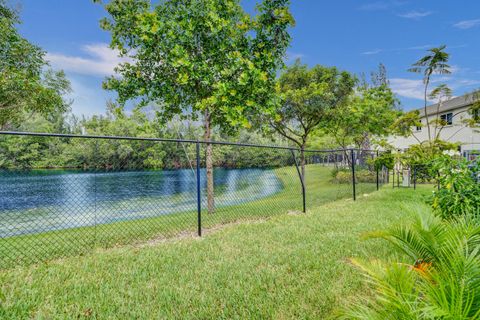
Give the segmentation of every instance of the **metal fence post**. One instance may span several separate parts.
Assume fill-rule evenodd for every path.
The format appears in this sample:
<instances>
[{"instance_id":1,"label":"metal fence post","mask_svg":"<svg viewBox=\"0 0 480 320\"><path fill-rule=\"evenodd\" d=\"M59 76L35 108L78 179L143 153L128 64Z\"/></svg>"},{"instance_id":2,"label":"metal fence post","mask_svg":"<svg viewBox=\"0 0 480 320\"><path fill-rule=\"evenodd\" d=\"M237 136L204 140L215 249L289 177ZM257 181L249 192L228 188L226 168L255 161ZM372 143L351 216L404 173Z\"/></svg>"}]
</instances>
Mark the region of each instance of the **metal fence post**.
<instances>
[{"instance_id":1,"label":"metal fence post","mask_svg":"<svg viewBox=\"0 0 480 320\"><path fill-rule=\"evenodd\" d=\"M414 164L413 169L413 178L414 190L416 190L417 176L416 167Z\"/></svg>"},{"instance_id":2,"label":"metal fence post","mask_svg":"<svg viewBox=\"0 0 480 320\"><path fill-rule=\"evenodd\" d=\"M379 189L379 171L378 164L374 162L375 163L376 171L376 182L377 192ZM377 160L379 156L379 152L377 150L376 155Z\"/></svg>"},{"instance_id":3,"label":"metal fence post","mask_svg":"<svg viewBox=\"0 0 480 320\"><path fill-rule=\"evenodd\" d=\"M306 213L306 193L304 181L304 178L303 178L299 168L298 163L293 150L291 150L292 155L293 157L297 172L298 173L301 184L302 189L303 207L303 212Z\"/></svg>"},{"instance_id":4,"label":"metal fence post","mask_svg":"<svg viewBox=\"0 0 480 320\"><path fill-rule=\"evenodd\" d=\"M400 172L397 172L397 188L400 188ZM403 181L403 177L402 175L402 179Z\"/></svg>"},{"instance_id":5,"label":"metal fence post","mask_svg":"<svg viewBox=\"0 0 480 320\"><path fill-rule=\"evenodd\" d=\"M356 186L355 169L355 156L354 151L355 150L351 149L351 155L352 173L352 178L353 196L353 200L356 201Z\"/></svg>"},{"instance_id":6,"label":"metal fence post","mask_svg":"<svg viewBox=\"0 0 480 320\"><path fill-rule=\"evenodd\" d=\"M98 140L95 140L95 146L94 150L95 154L94 159L94 165L93 169L94 179L94 222L93 229L94 233L93 246L97 245L98 237L98 224L97 197L97 172L98 160L97 155L99 154L98 145Z\"/></svg>"},{"instance_id":7,"label":"metal fence post","mask_svg":"<svg viewBox=\"0 0 480 320\"><path fill-rule=\"evenodd\" d=\"M395 168L393 168L392 171L392 188L395 188Z\"/></svg>"},{"instance_id":8,"label":"metal fence post","mask_svg":"<svg viewBox=\"0 0 480 320\"><path fill-rule=\"evenodd\" d=\"M197 140L196 145L196 174L197 196L197 220L198 236L201 237L202 235L202 231L201 210L201 193L200 172L200 144Z\"/></svg>"}]
</instances>

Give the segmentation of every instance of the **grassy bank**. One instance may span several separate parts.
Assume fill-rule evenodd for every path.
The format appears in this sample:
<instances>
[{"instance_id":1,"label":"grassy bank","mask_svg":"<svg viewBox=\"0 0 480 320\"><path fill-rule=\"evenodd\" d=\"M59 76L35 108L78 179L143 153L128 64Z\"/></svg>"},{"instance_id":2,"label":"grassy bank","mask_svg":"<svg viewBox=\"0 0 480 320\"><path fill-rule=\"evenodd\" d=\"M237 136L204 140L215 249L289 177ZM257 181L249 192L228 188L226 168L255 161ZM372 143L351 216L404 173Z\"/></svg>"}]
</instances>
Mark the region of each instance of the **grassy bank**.
<instances>
[{"instance_id":1,"label":"grassy bank","mask_svg":"<svg viewBox=\"0 0 480 320\"><path fill-rule=\"evenodd\" d=\"M425 188L421 190L384 188L379 192L361 198L355 203L349 199L333 202L314 208L307 214L283 215L261 222L228 226L201 239L190 238L144 246L134 246L104 250L82 257L73 257L35 266L19 268L0 272L0 318L12 319L33 318L55 319L93 317L101 319L123 319L130 318L153 319L203 319L222 318L255 319L326 318L339 306L358 294L365 294L360 275L348 262L349 257L372 258L390 256L391 249L381 241L360 241L363 232L386 227L402 219L407 219L419 208L424 207L422 197L429 189Z\"/></svg>"},{"instance_id":2,"label":"grassy bank","mask_svg":"<svg viewBox=\"0 0 480 320\"><path fill-rule=\"evenodd\" d=\"M146 219L126 221L89 227L75 228L32 235L18 236L0 240L0 268L4 268L66 256L87 254L94 248L104 248L146 240L158 237L171 237L183 233L195 233L197 229L197 212L193 210ZM268 217L294 210L301 210L302 204L301 187L295 167L287 167L274 170L283 185L283 190L273 195L259 200L226 207L219 207L214 214L202 213L202 225L206 228L210 228L216 225L234 222L240 220ZM352 187L348 184L332 184L330 174L331 168L315 165L307 167L307 208L311 208L328 202L352 196ZM376 187L372 184L358 184L357 189L360 193L373 191ZM70 219L66 214L65 219ZM161 210L161 202L158 209Z\"/></svg>"}]
</instances>

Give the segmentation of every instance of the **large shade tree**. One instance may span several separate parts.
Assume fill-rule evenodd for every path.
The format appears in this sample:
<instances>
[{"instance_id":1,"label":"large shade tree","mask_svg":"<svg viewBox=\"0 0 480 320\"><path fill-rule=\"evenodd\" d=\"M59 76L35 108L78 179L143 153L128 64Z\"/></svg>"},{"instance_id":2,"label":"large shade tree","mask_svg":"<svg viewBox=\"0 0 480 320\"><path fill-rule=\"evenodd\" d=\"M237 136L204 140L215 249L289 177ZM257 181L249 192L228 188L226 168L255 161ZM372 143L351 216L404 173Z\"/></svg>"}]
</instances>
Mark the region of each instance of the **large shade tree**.
<instances>
[{"instance_id":1,"label":"large shade tree","mask_svg":"<svg viewBox=\"0 0 480 320\"><path fill-rule=\"evenodd\" d=\"M391 132L390 128L399 114L397 107L396 109L397 100L394 94L388 86L384 84L377 87L361 87L357 88L356 93L349 98L349 101L330 114L328 123L324 128L324 132L333 137L338 145L345 150L351 146L355 146L360 149L366 151L370 149L372 138L380 139L386 136Z\"/></svg>"},{"instance_id":2,"label":"large shade tree","mask_svg":"<svg viewBox=\"0 0 480 320\"><path fill-rule=\"evenodd\" d=\"M339 146L345 150L351 146L355 146L360 149L367 151L371 149L371 142L375 138L379 144L382 138L392 132L390 128L400 114L400 112L397 107L398 101L390 87L385 66L380 63L378 71L371 73L371 82L364 80L356 88L354 93L349 97L348 101L339 108L329 114L329 120L323 131L333 138ZM349 161L350 157L345 157Z\"/></svg>"},{"instance_id":3,"label":"large shade tree","mask_svg":"<svg viewBox=\"0 0 480 320\"><path fill-rule=\"evenodd\" d=\"M300 151L301 175L305 177L305 158L304 151L309 138L322 122L326 121L327 114L339 108L348 98L352 92L356 78L347 72L343 72L334 67L326 67L319 65L309 68L298 60L294 64L285 70L278 79L277 90L279 99L275 113L268 115L266 123L278 133L298 146Z\"/></svg>"},{"instance_id":4,"label":"large shade tree","mask_svg":"<svg viewBox=\"0 0 480 320\"><path fill-rule=\"evenodd\" d=\"M20 124L28 115L39 114L49 116L54 113L63 113L68 109L69 103L63 98L64 94L70 91L70 84L62 71L53 71L47 68L48 64L45 58L45 52L37 46L31 43L19 34L17 26L20 22L17 12L9 7L4 0L0 0L0 129L6 129Z\"/></svg>"},{"instance_id":5,"label":"large shade tree","mask_svg":"<svg viewBox=\"0 0 480 320\"><path fill-rule=\"evenodd\" d=\"M263 110L271 109L273 105L271 101L276 73L283 63L283 59L290 40L287 30L294 22L288 8L289 0L264 0L257 7L258 14L252 18L243 10L238 0L164 0L152 6L148 0L112 0L103 2L110 17L102 21L102 27L112 33L111 47L118 50L122 56L127 56L132 60L117 67L118 76L109 78L105 87L117 91L121 103L133 99L144 105L155 102L163 107L157 113L160 119L167 121L178 115L190 115L194 118L199 117L204 121L204 140L210 141L213 127L217 126L226 131L232 131L241 126L248 127L251 114ZM214 212L212 145L207 143L206 158L208 212Z\"/></svg>"}]
</instances>

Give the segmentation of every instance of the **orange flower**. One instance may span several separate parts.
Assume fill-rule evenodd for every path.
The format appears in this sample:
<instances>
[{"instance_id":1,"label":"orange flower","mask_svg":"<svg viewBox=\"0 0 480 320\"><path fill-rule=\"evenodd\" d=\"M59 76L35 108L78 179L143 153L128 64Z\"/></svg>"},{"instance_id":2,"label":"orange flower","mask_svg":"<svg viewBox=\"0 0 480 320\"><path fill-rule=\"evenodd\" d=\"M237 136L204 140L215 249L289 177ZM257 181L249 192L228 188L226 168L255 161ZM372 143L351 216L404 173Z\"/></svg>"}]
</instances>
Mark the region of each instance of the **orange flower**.
<instances>
[{"instance_id":1,"label":"orange flower","mask_svg":"<svg viewBox=\"0 0 480 320\"><path fill-rule=\"evenodd\" d=\"M430 262L425 262L424 260L420 259L418 259L414 264L412 268L414 270L422 274L422 275L426 275L430 269L432 265L432 263Z\"/></svg>"}]
</instances>

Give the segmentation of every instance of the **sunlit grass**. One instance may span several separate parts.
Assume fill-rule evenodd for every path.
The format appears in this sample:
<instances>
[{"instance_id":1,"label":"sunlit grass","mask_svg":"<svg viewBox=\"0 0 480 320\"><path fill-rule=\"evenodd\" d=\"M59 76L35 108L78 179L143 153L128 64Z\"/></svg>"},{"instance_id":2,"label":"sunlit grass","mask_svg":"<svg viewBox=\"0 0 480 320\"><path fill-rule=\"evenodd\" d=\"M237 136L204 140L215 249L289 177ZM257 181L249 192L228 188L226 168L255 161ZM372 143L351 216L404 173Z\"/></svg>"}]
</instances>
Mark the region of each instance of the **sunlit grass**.
<instances>
[{"instance_id":1,"label":"sunlit grass","mask_svg":"<svg viewBox=\"0 0 480 320\"><path fill-rule=\"evenodd\" d=\"M364 295L366 288L359 273L349 262L350 258L388 258L393 250L383 241L359 239L364 232L385 228L400 220L410 219L417 209L429 210L423 203L423 196L430 188L422 187L416 192L412 189L396 189L385 187L379 192L359 197L357 202L347 199L310 207L308 214L280 215L260 223L246 223L230 226L200 238L189 238L143 246L130 246L99 251L82 257L73 257L28 267L21 267L0 272L0 318L11 319L35 318L56 319L91 317L101 319L286 319L326 319L337 308L357 295ZM291 202L298 201L296 194Z\"/></svg>"}]
</instances>

